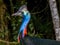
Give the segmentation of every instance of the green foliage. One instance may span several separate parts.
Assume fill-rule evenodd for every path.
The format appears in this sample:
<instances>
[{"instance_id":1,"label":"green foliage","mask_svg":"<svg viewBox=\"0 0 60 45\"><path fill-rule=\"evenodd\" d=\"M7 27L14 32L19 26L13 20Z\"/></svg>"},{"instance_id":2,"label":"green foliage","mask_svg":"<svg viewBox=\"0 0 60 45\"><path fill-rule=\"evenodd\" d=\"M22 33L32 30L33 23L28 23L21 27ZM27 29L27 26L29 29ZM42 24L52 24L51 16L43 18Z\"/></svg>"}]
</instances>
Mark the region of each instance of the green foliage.
<instances>
[{"instance_id":1,"label":"green foliage","mask_svg":"<svg viewBox=\"0 0 60 45\"><path fill-rule=\"evenodd\" d=\"M0 40L0 45L21 45L19 43L15 42L10 42L2 40Z\"/></svg>"}]
</instances>

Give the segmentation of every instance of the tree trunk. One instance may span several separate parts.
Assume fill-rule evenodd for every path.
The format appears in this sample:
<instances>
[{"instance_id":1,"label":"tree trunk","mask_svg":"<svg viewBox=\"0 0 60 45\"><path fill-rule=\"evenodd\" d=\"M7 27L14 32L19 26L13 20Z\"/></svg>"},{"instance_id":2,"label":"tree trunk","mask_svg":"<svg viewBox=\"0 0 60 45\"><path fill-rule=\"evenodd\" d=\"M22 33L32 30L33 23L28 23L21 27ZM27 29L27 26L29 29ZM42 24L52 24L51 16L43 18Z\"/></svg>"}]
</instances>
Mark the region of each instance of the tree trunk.
<instances>
[{"instance_id":1,"label":"tree trunk","mask_svg":"<svg viewBox=\"0 0 60 45\"><path fill-rule=\"evenodd\" d=\"M59 21L59 16L56 4L56 0L49 0L50 7L52 16L52 18L54 26L56 38L57 41L60 41L60 32Z\"/></svg>"},{"instance_id":2,"label":"tree trunk","mask_svg":"<svg viewBox=\"0 0 60 45\"><path fill-rule=\"evenodd\" d=\"M0 38L4 39L5 37L4 38L5 34L5 30L7 30L7 26L5 21L6 19L4 16L6 9L6 7L4 3L3 2L2 0L0 3L0 34L3 34L1 35L0 36ZM8 38L9 37L5 38L8 39Z\"/></svg>"},{"instance_id":3,"label":"tree trunk","mask_svg":"<svg viewBox=\"0 0 60 45\"><path fill-rule=\"evenodd\" d=\"M9 40L8 31L7 33L8 29L7 22L5 14L6 9L6 5L4 4L3 0L1 0L0 5L0 39L2 39ZM7 43L6 45L8 45ZM6 32L6 30L7 30L7 31Z\"/></svg>"}]
</instances>

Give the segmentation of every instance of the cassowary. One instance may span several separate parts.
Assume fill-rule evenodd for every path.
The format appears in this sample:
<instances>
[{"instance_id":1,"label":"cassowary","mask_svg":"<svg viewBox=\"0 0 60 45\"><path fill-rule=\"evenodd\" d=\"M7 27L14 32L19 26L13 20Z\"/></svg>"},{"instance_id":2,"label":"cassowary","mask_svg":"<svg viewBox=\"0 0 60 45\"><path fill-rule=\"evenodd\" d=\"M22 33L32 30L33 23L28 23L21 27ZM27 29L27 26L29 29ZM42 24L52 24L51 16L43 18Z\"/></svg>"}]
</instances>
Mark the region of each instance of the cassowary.
<instances>
[{"instance_id":1,"label":"cassowary","mask_svg":"<svg viewBox=\"0 0 60 45\"><path fill-rule=\"evenodd\" d=\"M20 9L15 13L11 15L13 16L22 16L23 17L22 22L18 35L18 42L20 42L20 38L24 38L25 35L27 35L27 26L30 20L31 16L28 10L27 9L26 5L21 6Z\"/></svg>"},{"instance_id":2,"label":"cassowary","mask_svg":"<svg viewBox=\"0 0 60 45\"><path fill-rule=\"evenodd\" d=\"M42 39L34 37L26 36L27 34L27 26L30 20L31 16L28 10L27 9L26 5L21 6L20 9L15 13L11 15L13 16L22 16L23 18L22 22L18 35L18 42L23 43L20 45L60 45L60 42L53 40L46 39Z\"/></svg>"}]
</instances>

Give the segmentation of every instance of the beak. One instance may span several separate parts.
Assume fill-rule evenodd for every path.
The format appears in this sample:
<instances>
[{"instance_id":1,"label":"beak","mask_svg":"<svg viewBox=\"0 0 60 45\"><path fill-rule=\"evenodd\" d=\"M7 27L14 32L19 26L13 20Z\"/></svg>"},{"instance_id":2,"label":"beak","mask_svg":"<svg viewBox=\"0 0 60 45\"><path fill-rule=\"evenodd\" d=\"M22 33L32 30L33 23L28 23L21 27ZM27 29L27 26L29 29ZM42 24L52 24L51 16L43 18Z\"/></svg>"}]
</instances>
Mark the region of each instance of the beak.
<instances>
[{"instance_id":1,"label":"beak","mask_svg":"<svg viewBox=\"0 0 60 45\"><path fill-rule=\"evenodd\" d=\"M13 14L11 15L13 16L22 16L21 12L17 12Z\"/></svg>"}]
</instances>

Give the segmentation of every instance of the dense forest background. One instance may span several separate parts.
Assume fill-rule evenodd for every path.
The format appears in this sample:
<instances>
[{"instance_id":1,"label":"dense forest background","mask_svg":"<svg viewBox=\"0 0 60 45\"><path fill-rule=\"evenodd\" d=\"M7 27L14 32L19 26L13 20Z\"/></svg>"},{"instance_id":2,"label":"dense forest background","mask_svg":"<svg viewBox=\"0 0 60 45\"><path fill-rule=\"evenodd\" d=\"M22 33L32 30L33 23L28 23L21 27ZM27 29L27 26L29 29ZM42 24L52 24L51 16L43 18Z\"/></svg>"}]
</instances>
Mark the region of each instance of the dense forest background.
<instances>
[{"instance_id":1,"label":"dense forest background","mask_svg":"<svg viewBox=\"0 0 60 45\"><path fill-rule=\"evenodd\" d=\"M25 4L27 5L29 12L30 10L31 15L31 19L28 26L28 35L32 37L34 37L34 36L39 38L50 39L55 40L56 38L55 37L55 33L52 20L51 13L48 0L0 0L0 38L2 42L1 43L5 42L6 41L12 42L17 42L17 38L18 32L19 29L21 24L22 18L17 16L18 17L14 16L12 17L11 15L16 12L19 8L21 6ZM59 14L60 14L60 3L59 5L60 1L60 0L55 0L57 1L57 5ZM4 41L3 42L3 40L4 40ZM15 43L15 44L16 44L17 43ZM8 44L7 43L7 45L8 45Z\"/></svg>"}]
</instances>

